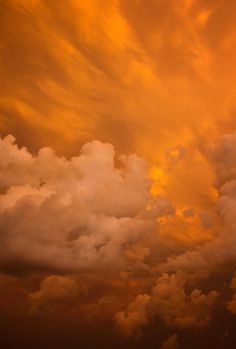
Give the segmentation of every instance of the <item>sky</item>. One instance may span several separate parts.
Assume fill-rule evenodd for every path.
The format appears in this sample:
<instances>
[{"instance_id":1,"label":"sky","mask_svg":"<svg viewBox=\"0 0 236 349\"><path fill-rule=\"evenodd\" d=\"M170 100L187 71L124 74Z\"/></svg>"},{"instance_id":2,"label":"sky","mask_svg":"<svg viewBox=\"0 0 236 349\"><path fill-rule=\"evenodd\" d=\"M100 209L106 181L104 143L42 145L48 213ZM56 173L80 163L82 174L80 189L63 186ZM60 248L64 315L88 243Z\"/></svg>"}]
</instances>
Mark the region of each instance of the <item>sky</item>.
<instances>
[{"instance_id":1,"label":"sky","mask_svg":"<svg viewBox=\"0 0 236 349\"><path fill-rule=\"evenodd\" d=\"M236 344L236 273L236 86L236 30L235 21L236 1L229 0L0 0L0 261L0 346L5 349L38 348L63 349L67 348L162 349L234 349Z\"/></svg>"}]
</instances>

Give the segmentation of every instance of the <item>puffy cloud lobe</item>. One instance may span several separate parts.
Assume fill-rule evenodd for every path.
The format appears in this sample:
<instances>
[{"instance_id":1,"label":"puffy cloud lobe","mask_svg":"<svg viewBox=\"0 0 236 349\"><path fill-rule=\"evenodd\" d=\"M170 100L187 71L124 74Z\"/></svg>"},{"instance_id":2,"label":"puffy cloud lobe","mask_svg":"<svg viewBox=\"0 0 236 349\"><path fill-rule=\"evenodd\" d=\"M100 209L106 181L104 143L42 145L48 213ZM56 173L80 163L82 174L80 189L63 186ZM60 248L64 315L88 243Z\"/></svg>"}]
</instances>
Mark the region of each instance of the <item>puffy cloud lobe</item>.
<instances>
[{"instance_id":1,"label":"puffy cloud lobe","mask_svg":"<svg viewBox=\"0 0 236 349\"><path fill-rule=\"evenodd\" d=\"M5 275L7 274L0 273L0 293L4 288L4 287L10 284L13 284L17 282L17 278L10 275Z\"/></svg>"},{"instance_id":2,"label":"puffy cloud lobe","mask_svg":"<svg viewBox=\"0 0 236 349\"><path fill-rule=\"evenodd\" d=\"M73 299L78 295L80 291L78 286L75 280L71 277L67 276L63 276L51 275L42 280L40 284L40 289L37 291L29 294L29 309L28 311L30 315L38 314L39 313L43 314L48 312L52 306L63 301Z\"/></svg>"},{"instance_id":3,"label":"puffy cloud lobe","mask_svg":"<svg viewBox=\"0 0 236 349\"><path fill-rule=\"evenodd\" d=\"M186 292L184 288L187 281L186 276L180 273L169 275L165 274L160 277L152 291L152 307L157 314L163 318L167 324L176 326L181 328L190 327L204 327L209 322L209 313L217 298L218 294L216 291L212 291L206 294L204 294L200 289L195 289L188 294Z\"/></svg>"},{"instance_id":4,"label":"puffy cloud lobe","mask_svg":"<svg viewBox=\"0 0 236 349\"><path fill-rule=\"evenodd\" d=\"M177 349L179 346L178 340L178 336L176 334L168 338L164 341L163 342L161 345L160 349Z\"/></svg>"},{"instance_id":5,"label":"puffy cloud lobe","mask_svg":"<svg viewBox=\"0 0 236 349\"><path fill-rule=\"evenodd\" d=\"M186 149L182 146L181 145L177 145L171 149L167 152L167 163L170 167L175 164L182 159L183 159L186 153Z\"/></svg>"},{"instance_id":6,"label":"puffy cloud lobe","mask_svg":"<svg viewBox=\"0 0 236 349\"><path fill-rule=\"evenodd\" d=\"M134 302L130 304L126 310L117 314L114 319L123 335L131 336L139 332L141 327L149 323L153 317L158 316L165 321L168 326L174 326L180 328L194 327L193 328L203 327L207 325L210 319L210 313L218 297L218 293L214 291L204 294L201 290L197 289L192 290L188 295L184 289L188 278L183 273L179 272L176 274L169 275L164 273L157 281L152 290L151 295L139 295Z\"/></svg>"},{"instance_id":7,"label":"puffy cloud lobe","mask_svg":"<svg viewBox=\"0 0 236 349\"><path fill-rule=\"evenodd\" d=\"M236 151L236 133L228 134L221 137L217 144L208 147L206 151L206 155L208 159L213 167L215 174L215 184L219 189L225 184L233 180L236 176L236 157L235 159Z\"/></svg>"},{"instance_id":8,"label":"puffy cloud lobe","mask_svg":"<svg viewBox=\"0 0 236 349\"><path fill-rule=\"evenodd\" d=\"M236 314L236 276L235 274L231 281L230 287L234 292L234 293L230 301L228 302L227 307L230 312L234 314Z\"/></svg>"},{"instance_id":9,"label":"puffy cloud lobe","mask_svg":"<svg viewBox=\"0 0 236 349\"><path fill-rule=\"evenodd\" d=\"M117 329L125 336L136 336L140 334L140 328L141 328L149 323L149 318L147 308L148 308L151 297L146 294L138 295L134 302L129 305L125 312L119 312L115 315L114 320L116 324Z\"/></svg>"},{"instance_id":10,"label":"puffy cloud lobe","mask_svg":"<svg viewBox=\"0 0 236 349\"><path fill-rule=\"evenodd\" d=\"M51 268L57 270L78 270L82 268L89 268L123 266L125 261L125 255L130 255L129 250L135 251L135 244L142 241L156 226L155 215L171 214L173 210L171 204L161 197L156 200L150 194L151 183L148 176L148 168L145 162L136 155L124 156L119 157L120 168L115 166L114 151L113 146L96 141L84 145L79 155L68 160L55 154L51 148L42 148L35 157L24 148L19 149L13 136L8 136L0 141L0 181L1 185L0 206L1 244L3 246L0 261L2 267L9 267L18 266ZM136 252L138 263L149 254L147 248L140 247ZM141 250L141 258L138 251Z\"/></svg>"},{"instance_id":11,"label":"puffy cloud lobe","mask_svg":"<svg viewBox=\"0 0 236 349\"><path fill-rule=\"evenodd\" d=\"M108 315L110 320L111 313L112 315L114 312L114 308L118 303L118 299L117 297L110 294L108 294L98 299L97 302L89 304L88 309L86 316L87 320L92 320L100 318L105 315L105 316Z\"/></svg>"}]
</instances>

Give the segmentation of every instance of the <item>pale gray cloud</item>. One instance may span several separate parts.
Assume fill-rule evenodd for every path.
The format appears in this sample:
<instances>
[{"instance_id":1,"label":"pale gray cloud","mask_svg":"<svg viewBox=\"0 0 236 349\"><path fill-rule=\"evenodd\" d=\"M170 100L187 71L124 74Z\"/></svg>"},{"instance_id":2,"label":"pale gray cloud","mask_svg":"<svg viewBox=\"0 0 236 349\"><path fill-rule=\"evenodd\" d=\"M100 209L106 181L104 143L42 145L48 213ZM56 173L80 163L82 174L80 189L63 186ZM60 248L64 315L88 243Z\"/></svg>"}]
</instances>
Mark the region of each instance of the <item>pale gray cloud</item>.
<instances>
[{"instance_id":1,"label":"pale gray cloud","mask_svg":"<svg viewBox=\"0 0 236 349\"><path fill-rule=\"evenodd\" d=\"M134 247L157 228L156 217L174 213L174 208L167 199L159 197L154 199L150 193L151 182L148 175L148 167L144 160L134 154L127 156L123 155L116 159L113 145L94 141L86 144L82 147L79 155L68 160L55 154L51 148L41 148L37 155L32 155L24 148L19 148L15 143L14 137L8 136L0 141L0 177L1 181L0 209L1 243L3 247L0 259L0 265L4 268L17 266L55 269L63 271L68 270L79 270L83 268L123 268L127 257L133 255L133 263L142 263L148 254L148 247Z\"/></svg>"}]
</instances>

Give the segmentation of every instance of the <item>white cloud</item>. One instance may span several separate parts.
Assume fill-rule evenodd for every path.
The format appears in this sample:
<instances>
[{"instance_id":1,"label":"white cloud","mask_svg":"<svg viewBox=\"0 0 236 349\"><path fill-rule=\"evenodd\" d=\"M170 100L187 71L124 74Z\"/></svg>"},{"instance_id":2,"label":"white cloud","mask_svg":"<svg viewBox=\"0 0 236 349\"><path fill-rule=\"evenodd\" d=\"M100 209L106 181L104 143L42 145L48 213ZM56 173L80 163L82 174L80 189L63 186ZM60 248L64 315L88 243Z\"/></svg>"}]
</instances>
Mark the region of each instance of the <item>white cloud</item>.
<instances>
[{"instance_id":1,"label":"white cloud","mask_svg":"<svg viewBox=\"0 0 236 349\"><path fill-rule=\"evenodd\" d=\"M41 148L37 155L33 156L24 148L19 148L15 143L14 137L9 136L0 140L0 177L1 181L0 210L1 242L3 247L0 259L0 265L4 267L10 267L15 265L25 267L40 267L64 271L69 270L78 270L82 268L123 267L127 256L139 250L143 257L136 257L138 263L148 255L148 248L136 248L135 244L140 242L156 228L156 216L174 213L171 203L163 198L154 199L150 193L151 182L148 175L148 167L144 160L135 155L123 156L115 160L115 153L112 145L94 141L83 146L79 155L68 160L55 154L51 148Z\"/></svg>"}]
</instances>

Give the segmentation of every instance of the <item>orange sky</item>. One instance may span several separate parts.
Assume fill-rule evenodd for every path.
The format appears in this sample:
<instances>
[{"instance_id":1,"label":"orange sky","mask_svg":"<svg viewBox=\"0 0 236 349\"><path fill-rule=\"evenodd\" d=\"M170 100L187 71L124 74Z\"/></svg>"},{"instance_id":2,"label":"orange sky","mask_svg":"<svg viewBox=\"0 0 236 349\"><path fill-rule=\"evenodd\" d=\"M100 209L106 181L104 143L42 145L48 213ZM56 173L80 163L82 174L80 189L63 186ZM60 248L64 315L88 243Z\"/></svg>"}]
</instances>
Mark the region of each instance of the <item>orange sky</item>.
<instances>
[{"instance_id":1,"label":"orange sky","mask_svg":"<svg viewBox=\"0 0 236 349\"><path fill-rule=\"evenodd\" d=\"M18 143L36 152L42 145L49 145L55 148L59 153L68 155L77 154L81 145L89 140L97 139L110 142L115 145L118 153L129 153L136 152L149 160L155 165L163 162L166 152L178 144L189 146L213 138L234 128L235 89L234 83L235 73L236 39L234 21L235 1L138 1L54 1L45 1L9 0L1 2L1 32L0 36L1 50L1 84L0 117L2 135L10 133L17 137ZM198 172L206 172L204 164L198 164Z\"/></svg>"},{"instance_id":2,"label":"orange sky","mask_svg":"<svg viewBox=\"0 0 236 349\"><path fill-rule=\"evenodd\" d=\"M4 133L14 132L21 143L32 149L37 149L42 145L53 145L60 153L74 154L78 146L93 138L111 142L122 152L138 152L152 159L159 158L161 152L171 145L177 143L185 143L200 135L220 133L231 125L234 112L235 89L234 85L235 73L236 38L233 14L236 6L234 1L192 1L188 0L174 1L108 1L65 1L10 0L1 2L1 126Z\"/></svg>"}]
</instances>

